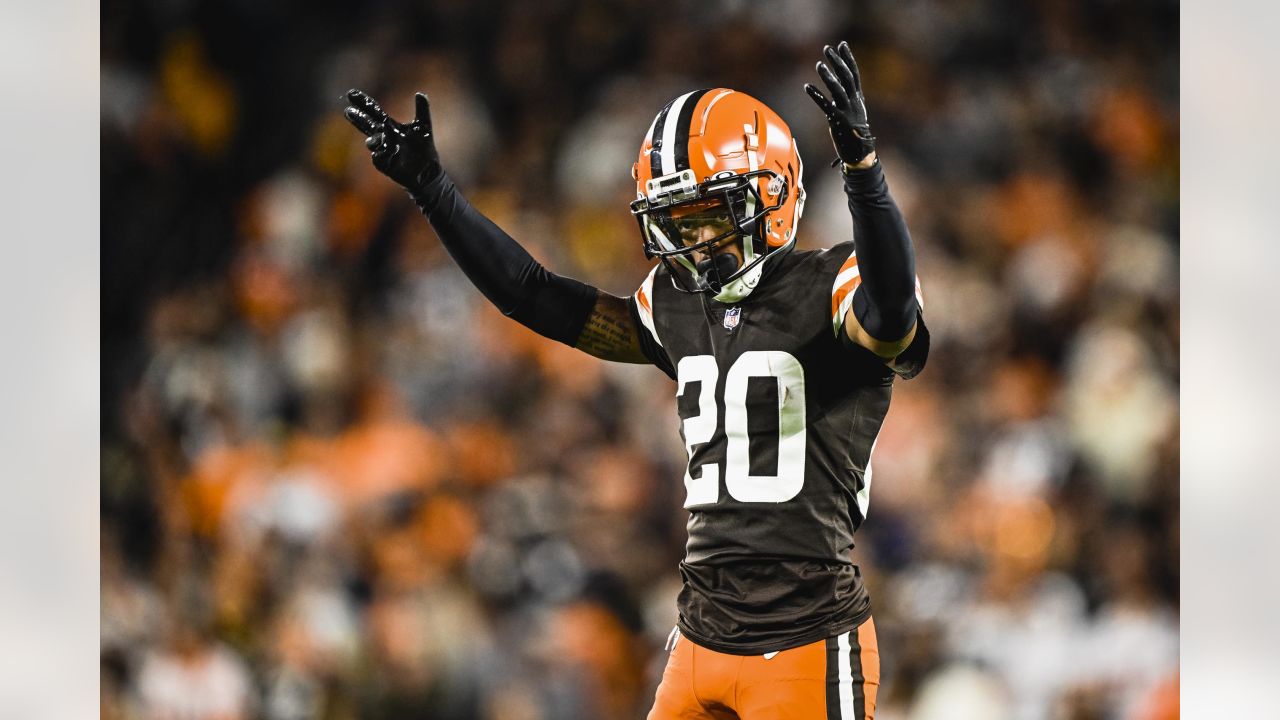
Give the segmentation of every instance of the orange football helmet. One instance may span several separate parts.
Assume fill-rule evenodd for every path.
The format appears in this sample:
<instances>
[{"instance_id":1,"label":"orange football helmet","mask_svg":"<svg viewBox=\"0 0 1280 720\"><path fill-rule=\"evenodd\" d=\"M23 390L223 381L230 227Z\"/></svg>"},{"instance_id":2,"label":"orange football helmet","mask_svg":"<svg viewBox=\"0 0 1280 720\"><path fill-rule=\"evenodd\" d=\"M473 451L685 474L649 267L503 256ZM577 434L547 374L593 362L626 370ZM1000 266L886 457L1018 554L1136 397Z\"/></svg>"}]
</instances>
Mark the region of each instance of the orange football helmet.
<instances>
[{"instance_id":1,"label":"orange football helmet","mask_svg":"<svg viewBox=\"0 0 1280 720\"><path fill-rule=\"evenodd\" d=\"M687 292L707 292L720 302L733 303L745 297L758 285L768 259L793 247L805 197L802 179L803 164L788 125L762 102L742 92L721 88L692 91L673 99L655 116L631 171L637 183L637 198L630 207L641 228L646 256L659 258L670 270L675 286ZM741 259L723 250L736 243L741 250Z\"/></svg>"}]
</instances>

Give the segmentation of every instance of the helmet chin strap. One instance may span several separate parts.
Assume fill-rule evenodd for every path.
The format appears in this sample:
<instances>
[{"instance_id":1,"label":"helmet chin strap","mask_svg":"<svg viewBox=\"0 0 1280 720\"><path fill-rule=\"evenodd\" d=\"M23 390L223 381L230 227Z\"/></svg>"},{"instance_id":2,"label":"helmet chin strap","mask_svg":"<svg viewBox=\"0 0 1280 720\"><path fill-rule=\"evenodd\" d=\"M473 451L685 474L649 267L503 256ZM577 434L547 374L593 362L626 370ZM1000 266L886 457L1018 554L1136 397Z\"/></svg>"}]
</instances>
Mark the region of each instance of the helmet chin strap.
<instances>
[{"instance_id":1,"label":"helmet chin strap","mask_svg":"<svg viewBox=\"0 0 1280 720\"><path fill-rule=\"evenodd\" d=\"M714 290L718 292L724 285L720 280L721 278L730 277L739 270L740 264L738 260L734 255L726 253L719 253L696 264L698 274L699 284L704 290Z\"/></svg>"},{"instance_id":2,"label":"helmet chin strap","mask_svg":"<svg viewBox=\"0 0 1280 720\"><path fill-rule=\"evenodd\" d=\"M739 277L726 284L713 296L713 300L726 304L734 304L746 298L757 286L765 270L765 265L775 258L786 254L795 245L795 237L793 233L791 240L762 258Z\"/></svg>"},{"instance_id":3,"label":"helmet chin strap","mask_svg":"<svg viewBox=\"0 0 1280 720\"><path fill-rule=\"evenodd\" d=\"M712 299L725 304L733 304L747 297L754 289L758 283L764 268L764 262L762 261L737 278L722 287L719 292L714 295Z\"/></svg>"}]
</instances>

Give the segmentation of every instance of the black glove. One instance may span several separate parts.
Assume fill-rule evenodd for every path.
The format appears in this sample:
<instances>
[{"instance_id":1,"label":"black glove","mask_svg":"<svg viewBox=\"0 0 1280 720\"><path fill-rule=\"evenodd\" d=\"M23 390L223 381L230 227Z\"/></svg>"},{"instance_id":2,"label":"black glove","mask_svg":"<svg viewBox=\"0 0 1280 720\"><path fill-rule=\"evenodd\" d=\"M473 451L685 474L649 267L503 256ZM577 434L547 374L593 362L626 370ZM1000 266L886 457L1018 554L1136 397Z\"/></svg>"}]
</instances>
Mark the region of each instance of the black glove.
<instances>
[{"instance_id":1,"label":"black glove","mask_svg":"<svg viewBox=\"0 0 1280 720\"><path fill-rule=\"evenodd\" d=\"M353 89L346 94L349 105L344 112L346 119L367 136L366 145L372 153L372 162L377 169L405 188L415 196L442 173L441 163L434 144L427 96L421 93L415 95L415 119L407 125L390 118L379 104L362 91Z\"/></svg>"},{"instance_id":2,"label":"black glove","mask_svg":"<svg viewBox=\"0 0 1280 720\"><path fill-rule=\"evenodd\" d=\"M830 101L812 84L805 84L805 90L826 116L838 156L833 166L841 160L848 165L856 165L875 149L875 138L871 135L857 66L847 42L840 42L838 53L829 46L824 46L824 56L827 62L819 61L816 65L817 72L828 87L831 97Z\"/></svg>"}]
</instances>

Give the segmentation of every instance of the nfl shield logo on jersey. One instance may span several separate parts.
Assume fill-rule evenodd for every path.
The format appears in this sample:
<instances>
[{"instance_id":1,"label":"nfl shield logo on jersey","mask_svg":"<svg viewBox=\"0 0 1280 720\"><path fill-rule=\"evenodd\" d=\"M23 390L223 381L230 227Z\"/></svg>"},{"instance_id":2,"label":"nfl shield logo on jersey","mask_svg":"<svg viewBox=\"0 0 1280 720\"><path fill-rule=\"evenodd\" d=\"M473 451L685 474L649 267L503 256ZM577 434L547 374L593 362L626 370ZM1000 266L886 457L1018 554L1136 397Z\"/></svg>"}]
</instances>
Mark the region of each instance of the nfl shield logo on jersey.
<instances>
[{"instance_id":1,"label":"nfl shield logo on jersey","mask_svg":"<svg viewBox=\"0 0 1280 720\"><path fill-rule=\"evenodd\" d=\"M726 312L723 321L723 325L727 331L732 331L739 325L742 308L740 307L731 307Z\"/></svg>"}]
</instances>

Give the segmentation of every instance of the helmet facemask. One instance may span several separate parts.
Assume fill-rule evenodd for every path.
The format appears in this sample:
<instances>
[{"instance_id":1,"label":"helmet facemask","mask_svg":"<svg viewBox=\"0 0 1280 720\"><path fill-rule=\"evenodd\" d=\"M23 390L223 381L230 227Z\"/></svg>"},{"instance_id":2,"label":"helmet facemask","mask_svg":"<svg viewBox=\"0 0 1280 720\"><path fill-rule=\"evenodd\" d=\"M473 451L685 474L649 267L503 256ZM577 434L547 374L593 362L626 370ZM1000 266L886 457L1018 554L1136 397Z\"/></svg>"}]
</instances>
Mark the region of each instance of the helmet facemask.
<instances>
[{"instance_id":1,"label":"helmet facemask","mask_svg":"<svg viewBox=\"0 0 1280 720\"><path fill-rule=\"evenodd\" d=\"M654 117L632 170L637 200L630 205L640 227L647 258L658 257L670 272L672 284L684 292L709 294L717 302L733 305L755 290L771 261L793 247L805 196L799 151L786 123L764 104L746 94L725 87L691 91L672 100Z\"/></svg>"},{"instance_id":2,"label":"helmet facemask","mask_svg":"<svg viewBox=\"0 0 1280 720\"><path fill-rule=\"evenodd\" d=\"M689 293L707 293L724 302L735 302L749 293L759 279L763 263L770 251L762 232L769 215L785 203L788 191L786 180L772 170L764 169L741 173L724 172L702 183L697 183L694 174L688 170L651 180L646 185L646 194L632 203L631 208L640 226L647 257L658 257L667 267L677 288ZM776 201L766 206L757 188L760 182L768 183Z\"/></svg>"}]
</instances>

